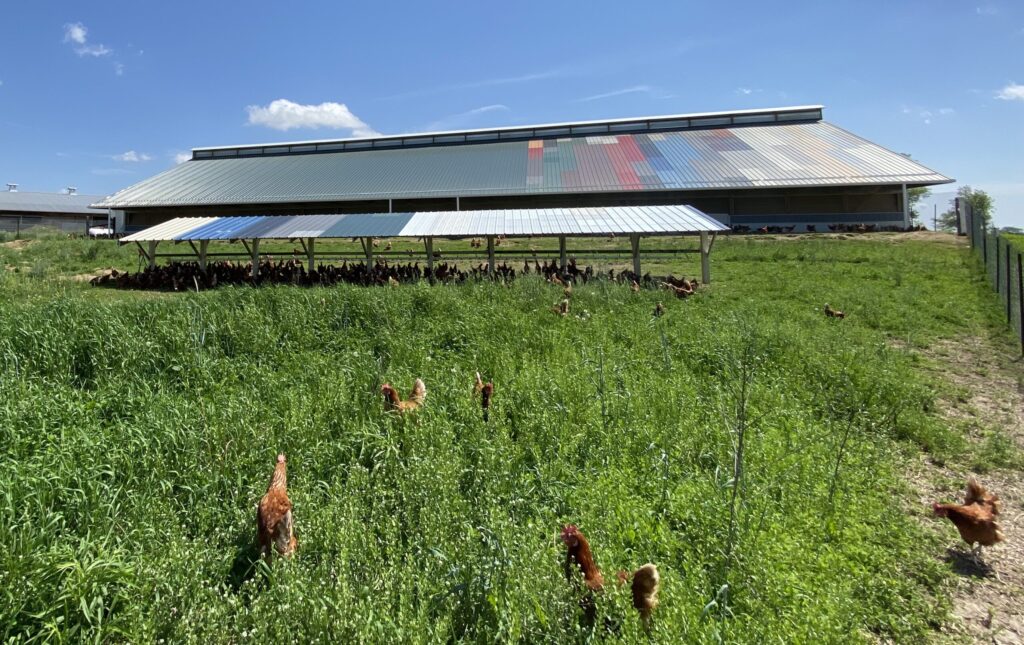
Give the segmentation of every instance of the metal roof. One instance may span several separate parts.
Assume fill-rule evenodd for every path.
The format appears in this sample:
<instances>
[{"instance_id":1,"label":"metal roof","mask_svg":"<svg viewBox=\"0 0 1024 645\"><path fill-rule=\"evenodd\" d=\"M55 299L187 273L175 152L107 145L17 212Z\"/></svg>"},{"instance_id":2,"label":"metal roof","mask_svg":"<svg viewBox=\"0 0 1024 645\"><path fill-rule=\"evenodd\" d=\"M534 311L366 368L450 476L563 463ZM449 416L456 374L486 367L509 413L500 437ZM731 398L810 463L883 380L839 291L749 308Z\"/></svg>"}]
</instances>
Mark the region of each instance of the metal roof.
<instances>
[{"instance_id":1,"label":"metal roof","mask_svg":"<svg viewBox=\"0 0 1024 645\"><path fill-rule=\"evenodd\" d=\"M695 208L684 205L607 207L420 212L363 214L244 216L228 217L177 218L122 238L120 242L261 239L380 237L472 237L494 235L517 236L578 236L620 234L665 235L728 230L725 226Z\"/></svg>"},{"instance_id":2,"label":"metal roof","mask_svg":"<svg viewBox=\"0 0 1024 645\"><path fill-rule=\"evenodd\" d=\"M820 121L822 116L823 105L798 106L637 117L446 131L441 131L322 140L314 140L193 148L193 159L326 152L379 148L420 147L426 145L445 145L567 136L606 134L617 134L727 126L800 121Z\"/></svg>"},{"instance_id":3,"label":"metal roof","mask_svg":"<svg viewBox=\"0 0 1024 645\"><path fill-rule=\"evenodd\" d=\"M246 157L194 159L119 192L99 203L98 207L127 208L333 202L380 199L569 194L608 192L873 185L928 185L953 181L941 174L824 121L814 121L621 134L584 135L484 143L306 153Z\"/></svg>"},{"instance_id":4,"label":"metal roof","mask_svg":"<svg viewBox=\"0 0 1024 645\"><path fill-rule=\"evenodd\" d=\"M106 198L102 196L77 194L6 191L0 193L0 212L75 214L98 216L98 212L89 206Z\"/></svg>"}]
</instances>

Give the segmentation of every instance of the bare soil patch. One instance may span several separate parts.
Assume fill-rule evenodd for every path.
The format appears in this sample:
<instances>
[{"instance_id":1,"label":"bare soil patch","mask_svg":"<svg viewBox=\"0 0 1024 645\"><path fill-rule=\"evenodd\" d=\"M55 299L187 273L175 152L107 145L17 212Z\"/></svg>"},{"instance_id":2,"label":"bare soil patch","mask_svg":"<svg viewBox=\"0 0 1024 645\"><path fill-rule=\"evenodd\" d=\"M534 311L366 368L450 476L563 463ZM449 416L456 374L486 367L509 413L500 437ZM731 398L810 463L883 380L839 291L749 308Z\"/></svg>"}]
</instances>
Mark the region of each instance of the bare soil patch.
<instances>
[{"instance_id":1,"label":"bare soil patch","mask_svg":"<svg viewBox=\"0 0 1024 645\"><path fill-rule=\"evenodd\" d=\"M88 282L94 278L108 273L111 269L109 268L101 268L90 272L81 273L65 276L64 279L65 279L77 282Z\"/></svg>"},{"instance_id":2,"label":"bare soil patch","mask_svg":"<svg viewBox=\"0 0 1024 645\"><path fill-rule=\"evenodd\" d=\"M1024 473L1015 468L994 469L984 473L972 473L967 463L936 464L925 456L913 464L908 474L923 510L933 501L960 502L965 480L972 474L1000 496L1003 506L999 522L1006 537L1004 542L987 549L980 561L969 555L954 526L946 520L934 518L926 511L920 511L922 520L948 538L948 548L939 556L950 565L955 575L951 593L954 621L942 628L939 640L950 640L954 642L1024 643L1024 515ZM952 386L952 394L939 400L939 409L949 422L963 427L973 449L979 449L993 432L1002 434L1020 450L1024 450L1024 363L1013 361L986 339L968 337L956 342L937 343L921 353L935 364L936 377L944 379Z\"/></svg>"},{"instance_id":3,"label":"bare soil patch","mask_svg":"<svg viewBox=\"0 0 1024 645\"><path fill-rule=\"evenodd\" d=\"M11 241L0 243L0 247L2 247L20 251L26 248L32 244L34 240L24 239L20 239Z\"/></svg>"}]
</instances>

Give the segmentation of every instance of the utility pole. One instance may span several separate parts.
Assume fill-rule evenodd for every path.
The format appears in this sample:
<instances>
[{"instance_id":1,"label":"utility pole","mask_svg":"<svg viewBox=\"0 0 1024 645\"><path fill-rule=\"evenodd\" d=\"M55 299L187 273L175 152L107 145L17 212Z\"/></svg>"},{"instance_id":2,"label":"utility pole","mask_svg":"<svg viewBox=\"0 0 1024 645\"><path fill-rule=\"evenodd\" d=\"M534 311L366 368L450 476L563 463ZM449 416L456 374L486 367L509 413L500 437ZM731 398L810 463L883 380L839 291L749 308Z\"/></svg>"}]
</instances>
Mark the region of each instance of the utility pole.
<instances>
[{"instance_id":1,"label":"utility pole","mask_svg":"<svg viewBox=\"0 0 1024 645\"><path fill-rule=\"evenodd\" d=\"M937 204L933 204L933 231L937 231L938 230L937 225Z\"/></svg>"}]
</instances>

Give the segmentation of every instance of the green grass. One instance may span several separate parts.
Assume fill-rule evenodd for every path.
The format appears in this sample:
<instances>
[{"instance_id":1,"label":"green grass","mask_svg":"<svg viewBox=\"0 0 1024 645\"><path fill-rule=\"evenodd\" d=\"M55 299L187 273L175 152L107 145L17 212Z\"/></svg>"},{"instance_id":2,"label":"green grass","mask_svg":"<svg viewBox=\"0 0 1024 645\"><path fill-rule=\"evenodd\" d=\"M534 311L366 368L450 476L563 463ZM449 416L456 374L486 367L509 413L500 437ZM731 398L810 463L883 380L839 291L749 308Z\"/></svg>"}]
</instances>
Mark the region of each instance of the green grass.
<instances>
[{"instance_id":1,"label":"green grass","mask_svg":"<svg viewBox=\"0 0 1024 645\"><path fill-rule=\"evenodd\" d=\"M938 540L904 510L900 465L919 449L947 459L966 444L934 414L937 385L915 356L900 349L972 332L1007 339L994 302L965 250L942 243L905 241L719 239L713 257L715 284L687 302L600 282L577 287L569 319L547 311L562 293L537 279L447 287L227 288L204 293L157 294L93 289L64 277L106 265L133 269L134 251L105 242L38 240L23 248L0 247L0 264L32 268L0 272L0 544L0 634L6 639L229 642L244 640L563 642L602 637L581 628L577 594L563 579L556 534L562 523L577 523L587 535L609 583L617 570L655 561L663 575L653 637L662 642L832 642L847 639L917 641L945 617ZM252 567L255 508L280 450L287 453L300 550L293 561ZM407 391L416 376L427 381L427 407L412 419L384 415L378 385L386 379ZM626 592L611 591L599 599L601 613L621 622L622 642L645 642ZM496 383L491 423L484 423L470 392L476 369ZM995 434L985 448L998 466L1016 458ZM848 312L844 322L822 317L825 301ZM694 275L696 266L687 263L656 268ZM670 309L661 320L649 315L658 299ZM735 447L742 431L744 451L738 468Z\"/></svg>"}]
</instances>

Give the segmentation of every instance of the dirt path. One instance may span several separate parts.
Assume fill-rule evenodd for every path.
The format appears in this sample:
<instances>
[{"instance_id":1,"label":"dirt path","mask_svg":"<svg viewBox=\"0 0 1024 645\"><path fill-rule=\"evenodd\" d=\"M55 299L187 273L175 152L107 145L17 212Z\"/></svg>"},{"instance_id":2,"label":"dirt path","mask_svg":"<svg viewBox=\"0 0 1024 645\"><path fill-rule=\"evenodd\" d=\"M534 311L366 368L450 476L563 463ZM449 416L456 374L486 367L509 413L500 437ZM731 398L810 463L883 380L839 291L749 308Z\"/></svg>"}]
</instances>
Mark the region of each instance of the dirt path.
<instances>
[{"instance_id":1,"label":"dirt path","mask_svg":"<svg viewBox=\"0 0 1024 645\"><path fill-rule=\"evenodd\" d=\"M926 517L922 520L948 537L948 546L943 556L957 574L950 590L954 620L942 628L937 641L1011 644L1024 642L1024 476L1019 462L978 474L971 470L981 464L1016 459L1012 446L1024 451L1024 363L1008 358L1006 349L984 338L971 338L958 343L938 343L922 353L934 364L935 375L954 386L954 395L939 401L940 409L950 423L962 427L979 458L962 463L936 464L923 456L911 471L911 480L917 490L922 509L934 501L958 501L962 499L964 482L971 473L1000 496L1004 507L999 520L1007 540L986 550L980 565L969 556L954 527L943 520Z\"/></svg>"}]
</instances>

